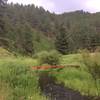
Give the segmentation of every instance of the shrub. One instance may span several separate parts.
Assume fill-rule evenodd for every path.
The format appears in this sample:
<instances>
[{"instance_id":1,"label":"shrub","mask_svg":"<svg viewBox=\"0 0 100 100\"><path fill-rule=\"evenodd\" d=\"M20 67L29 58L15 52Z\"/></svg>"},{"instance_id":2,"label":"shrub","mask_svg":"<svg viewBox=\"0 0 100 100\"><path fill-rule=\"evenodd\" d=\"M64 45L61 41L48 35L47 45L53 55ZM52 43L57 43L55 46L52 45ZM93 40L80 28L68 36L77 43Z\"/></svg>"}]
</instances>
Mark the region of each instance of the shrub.
<instances>
[{"instance_id":1,"label":"shrub","mask_svg":"<svg viewBox=\"0 0 100 100\"><path fill-rule=\"evenodd\" d=\"M38 59L44 56L45 55L49 54L48 53L47 51L42 51L38 53L36 53L33 57L33 58Z\"/></svg>"},{"instance_id":2,"label":"shrub","mask_svg":"<svg viewBox=\"0 0 100 100\"><path fill-rule=\"evenodd\" d=\"M54 65L58 65L59 63L60 54L59 53L55 51L50 51L52 52L42 52L39 56L39 60L40 64L45 64Z\"/></svg>"},{"instance_id":3,"label":"shrub","mask_svg":"<svg viewBox=\"0 0 100 100\"><path fill-rule=\"evenodd\" d=\"M100 79L100 53L97 52L93 53L89 53L89 51L85 51L87 52L83 52L82 56L83 58L83 62L86 66L88 70L88 71L92 76L95 82L95 84L97 88L98 92L99 91L98 86L98 81L96 80Z\"/></svg>"},{"instance_id":4,"label":"shrub","mask_svg":"<svg viewBox=\"0 0 100 100\"><path fill-rule=\"evenodd\" d=\"M95 78L100 78L100 53L95 52L95 53L84 52L82 55L83 58L83 62L86 66L89 72L90 74L91 72L91 75Z\"/></svg>"}]
</instances>

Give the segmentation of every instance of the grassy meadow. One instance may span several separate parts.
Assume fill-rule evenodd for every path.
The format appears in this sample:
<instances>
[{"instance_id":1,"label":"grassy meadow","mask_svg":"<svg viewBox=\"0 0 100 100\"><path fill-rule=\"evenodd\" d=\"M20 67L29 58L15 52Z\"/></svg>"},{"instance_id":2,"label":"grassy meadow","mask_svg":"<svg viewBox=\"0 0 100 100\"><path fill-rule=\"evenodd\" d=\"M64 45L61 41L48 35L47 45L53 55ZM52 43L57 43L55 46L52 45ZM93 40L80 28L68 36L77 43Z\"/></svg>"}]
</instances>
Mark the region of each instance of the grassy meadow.
<instances>
[{"instance_id":1,"label":"grassy meadow","mask_svg":"<svg viewBox=\"0 0 100 100\"><path fill-rule=\"evenodd\" d=\"M65 86L72 88L72 89L80 91L81 94L83 95L87 95L87 96L89 95L94 96L99 95L100 97L100 82L99 78L98 81L97 85L99 90L98 92L96 85L95 84L95 82L91 75L88 71L86 66L83 64L82 60L82 56L79 54L74 54L70 55L66 55L62 57L61 64L66 66L68 64L77 65L81 66L78 68L70 67L66 67L58 73L56 74L58 75L54 75L57 77L58 81L58 82L62 82L66 85Z\"/></svg>"},{"instance_id":2,"label":"grassy meadow","mask_svg":"<svg viewBox=\"0 0 100 100\"><path fill-rule=\"evenodd\" d=\"M39 77L37 72L33 71L31 67L39 65L38 59L34 58L26 57L18 56L20 57L15 57L11 55L8 56L0 57L0 100L41 100L46 100L46 98L41 92L38 85L38 81ZM87 68L82 62L82 58L80 54L72 54L68 55L65 55L60 57L60 65L64 65L66 67L58 72L54 71L52 71L52 75L56 77L58 81L56 82L61 83L61 82L67 87L69 87L75 90L81 91L80 92L81 94L86 95L94 96L99 95L100 97L100 80L98 80L98 84L97 84L99 91L97 91L97 88L93 79L91 75L91 74L88 73ZM78 68L71 67L67 67L68 64L73 64L81 66Z\"/></svg>"},{"instance_id":3,"label":"grassy meadow","mask_svg":"<svg viewBox=\"0 0 100 100\"><path fill-rule=\"evenodd\" d=\"M2 54L2 57L0 57L0 100L41 100L39 99L43 100L47 100L46 99L44 96L40 95L40 90L38 86L38 78L37 74L33 71L32 72L31 67L37 65L37 60L27 57L15 57L11 55L8 56L8 53L7 56L3 56L3 52Z\"/></svg>"}]
</instances>

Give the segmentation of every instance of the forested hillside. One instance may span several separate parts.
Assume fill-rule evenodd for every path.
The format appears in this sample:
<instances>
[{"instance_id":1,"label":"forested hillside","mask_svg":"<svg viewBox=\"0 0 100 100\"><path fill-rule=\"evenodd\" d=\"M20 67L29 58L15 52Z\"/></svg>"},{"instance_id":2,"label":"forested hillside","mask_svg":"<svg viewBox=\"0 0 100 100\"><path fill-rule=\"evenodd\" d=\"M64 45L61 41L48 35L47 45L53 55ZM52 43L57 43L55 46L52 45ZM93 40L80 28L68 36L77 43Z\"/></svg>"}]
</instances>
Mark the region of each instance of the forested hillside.
<instances>
[{"instance_id":1,"label":"forested hillside","mask_svg":"<svg viewBox=\"0 0 100 100\"><path fill-rule=\"evenodd\" d=\"M36 52L43 50L51 50L56 48L58 43L61 44L58 42L54 42L57 41L62 41L61 45L63 45L65 41L63 41L60 40L62 39L63 40L63 36L60 39L57 37L61 36L60 34L64 32L66 36L67 43L65 43L67 46L65 51L68 53L71 52L75 52L79 49L83 49L85 48L94 50L96 47L100 45L100 13L98 13L92 14L87 12L81 11L83 10L73 12L60 14L50 13L50 12L45 10L41 7L39 7L39 8L33 5L26 5L12 4L8 4L4 3L6 4L1 4L0 9L0 46L2 46L14 52L20 53L22 54L31 55L35 53ZM63 32L62 30L63 28Z\"/></svg>"}]
</instances>

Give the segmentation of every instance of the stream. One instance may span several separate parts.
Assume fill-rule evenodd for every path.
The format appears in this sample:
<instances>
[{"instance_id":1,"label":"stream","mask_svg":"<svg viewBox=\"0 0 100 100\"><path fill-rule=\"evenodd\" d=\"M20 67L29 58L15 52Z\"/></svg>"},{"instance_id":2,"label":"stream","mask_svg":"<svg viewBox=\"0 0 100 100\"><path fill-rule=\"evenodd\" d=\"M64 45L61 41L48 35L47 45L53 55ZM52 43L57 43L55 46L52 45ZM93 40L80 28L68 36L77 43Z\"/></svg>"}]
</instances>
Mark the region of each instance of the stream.
<instances>
[{"instance_id":1,"label":"stream","mask_svg":"<svg viewBox=\"0 0 100 100\"><path fill-rule=\"evenodd\" d=\"M40 88L44 95L47 95L45 96L50 98L50 100L93 100L88 98L89 97L83 96L77 91L75 91L71 89L65 87L64 84L58 84L56 83L56 79L48 74L47 73L43 73L40 75L39 82Z\"/></svg>"}]
</instances>

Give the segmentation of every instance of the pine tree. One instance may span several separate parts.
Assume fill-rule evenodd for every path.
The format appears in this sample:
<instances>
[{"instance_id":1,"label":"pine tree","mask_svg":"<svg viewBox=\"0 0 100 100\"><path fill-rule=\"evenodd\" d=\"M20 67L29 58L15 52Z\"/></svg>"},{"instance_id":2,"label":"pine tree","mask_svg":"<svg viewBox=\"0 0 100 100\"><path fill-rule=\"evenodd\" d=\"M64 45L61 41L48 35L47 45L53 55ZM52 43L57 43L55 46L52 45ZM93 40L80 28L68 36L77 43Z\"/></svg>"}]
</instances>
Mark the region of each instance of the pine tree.
<instances>
[{"instance_id":1,"label":"pine tree","mask_svg":"<svg viewBox=\"0 0 100 100\"><path fill-rule=\"evenodd\" d=\"M60 30L60 32L61 33L57 34L55 42L55 46L58 51L63 54L67 54L68 52L68 40L65 29L63 26Z\"/></svg>"},{"instance_id":2,"label":"pine tree","mask_svg":"<svg viewBox=\"0 0 100 100\"><path fill-rule=\"evenodd\" d=\"M27 22L27 25L26 23L24 29L25 27L24 31L26 31L22 34L24 34L24 44L23 42L24 49L24 53L30 56L33 54L34 54L34 50L33 41L32 31L30 26Z\"/></svg>"},{"instance_id":3,"label":"pine tree","mask_svg":"<svg viewBox=\"0 0 100 100\"><path fill-rule=\"evenodd\" d=\"M5 5L7 2L7 0L0 0L0 33L3 31L4 27L3 16L4 18L4 9Z\"/></svg>"},{"instance_id":4,"label":"pine tree","mask_svg":"<svg viewBox=\"0 0 100 100\"><path fill-rule=\"evenodd\" d=\"M5 6L7 2L7 0L0 0L0 45L5 44L4 34L5 32L5 22L3 18L4 18L4 13L5 15L4 11L5 13Z\"/></svg>"}]
</instances>

